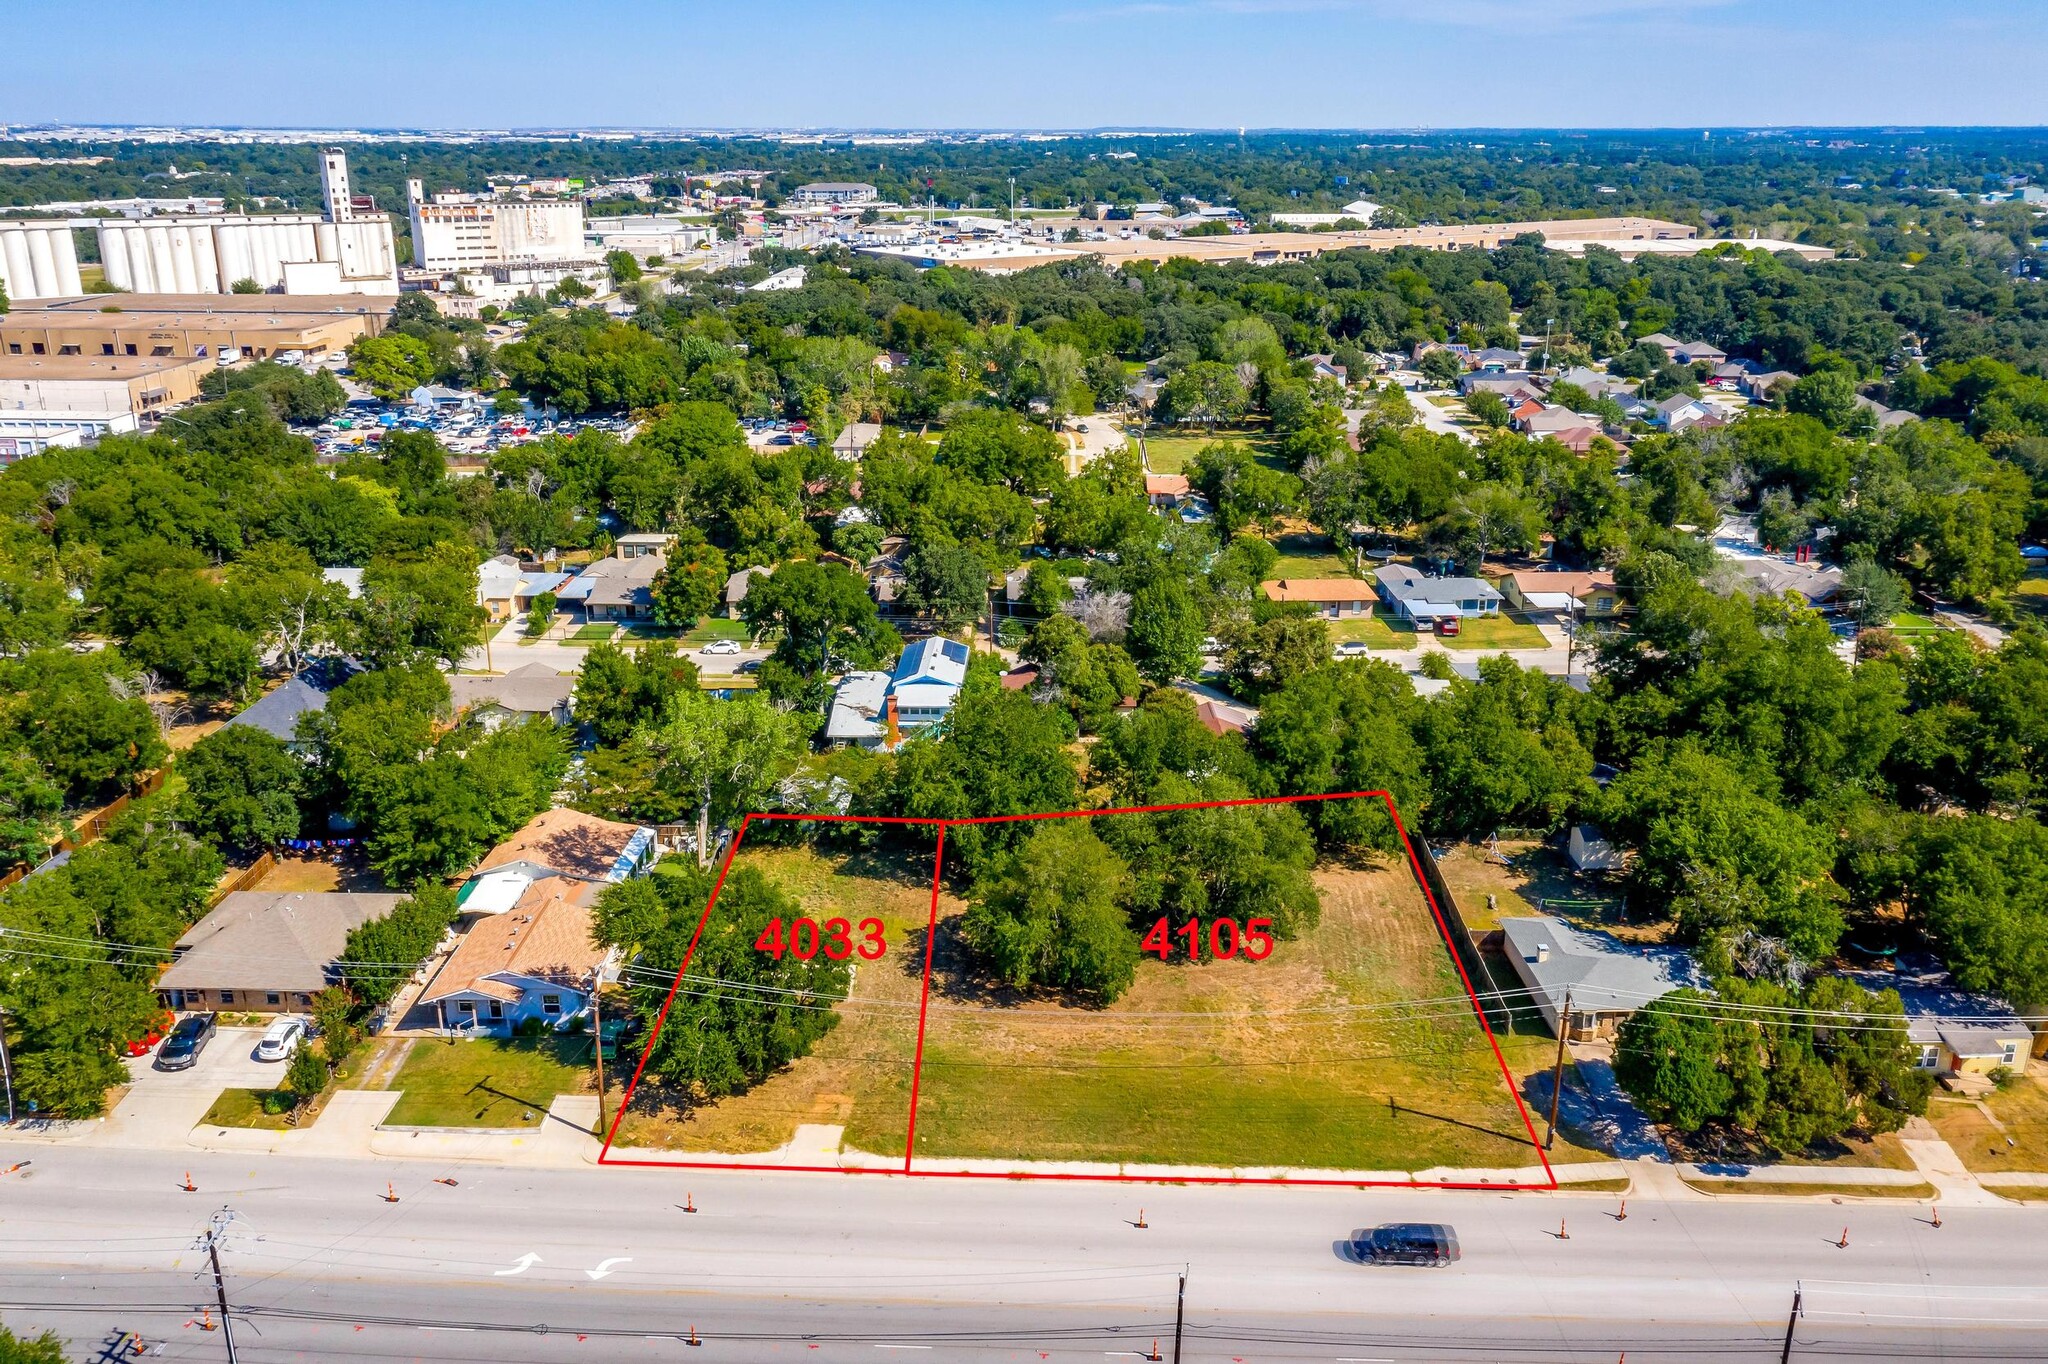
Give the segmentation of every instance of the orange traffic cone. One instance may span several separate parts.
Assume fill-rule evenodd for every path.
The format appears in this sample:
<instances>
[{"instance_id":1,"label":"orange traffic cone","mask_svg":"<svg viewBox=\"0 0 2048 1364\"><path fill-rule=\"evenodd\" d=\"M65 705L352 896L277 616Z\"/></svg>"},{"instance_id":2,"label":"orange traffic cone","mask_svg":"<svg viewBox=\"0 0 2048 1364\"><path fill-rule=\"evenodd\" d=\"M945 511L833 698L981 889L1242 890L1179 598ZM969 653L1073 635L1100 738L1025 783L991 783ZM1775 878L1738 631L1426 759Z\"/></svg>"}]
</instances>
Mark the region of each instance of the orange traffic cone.
<instances>
[{"instance_id":1,"label":"orange traffic cone","mask_svg":"<svg viewBox=\"0 0 2048 1364\"><path fill-rule=\"evenodd\" d=\"M400 1201L399 1197L395 1192L395 1187L391 1182L387 1181L387 1193L383 1197L382 1201L389 1203L394 1204Z\"/></svg>"},{"instance_id":2,"label":"orange traffic cone","mask_svg":"<svg viewBox=\"0 0 2048 1364\"><path fill-rule=\"evenodd\" d=\"M1621 1200L1620 1208L1615 1218L1616 1221L1624 1221L1627 1219L1626 1206L1626 1198Z\"/></svg>"},{"instance_id":3,"label":"orange traffic cone","mask_svg":"<svg viewBox=\"0 0 2048 1364\"><path fill-rule=\"evenodd\" d=\"M1849 1237L1848 1228L1845 1226L1838 1242L1837 1241L1838 1248L1847 1248L1849 1244Z\"/></svg>"},{"instance_id":4,"label":"orange traffic cone","mask_svg":"<svg viewBox=\"0 0 2048 1364\"><path fill-rule=\"evenodd\" d=\"M1144 1211L1141 1207L1138 1218L1133 1225L1138 1229L1148 1229L1149 1225L1145 1218Z\"/></svg>"},{"instance_id":5,"label":"orange traffic cone","mask_svg":"<svg viewBox=\"0 0 2048 1364\"><path fill-rule=\"evenodd\" d=\"M695 1332L693 1323L690 1328L689 1334L686 1344L692 1347L701 1347L702 1343Z\"/></svg>"},{"instance_id":6,"label":"orange traffic cone","mask_svg":"<svg viewBox=\"0 0 2048 1364\"><path fill-rule=\"evenodd\" d=\"M1159 1351L1157 1338L1152 1343L1151 1352L1143 1357L1149 1361L1162 1361L1163 1357Z\"/></svg>"},{"instance_id":7,"label":"orange traffic cone","mask_svg":"<svg viewBox=\"0 0 2048 1364\"><path fill-rule=\"evenodd\" d=\"M191 1174L188 1170L185 1174L183 1185L179 1186L186 1192L197 1192L197 1186L192 1180Z\"/></svg>"},{"instance_id":8,"label":"orange traffic cone","mask_svg":"<svg viewBox=\"0 0 2048 1364\"><path fill-rule=\"evenodd\" d=\"M436 1179L432 1182L450 1187L459 1187L459 1180L452 1178L441 1177Z\"/></svg>"},{"instance_id":9,"label":"orange traffic cone","mask_svg":"<svg viewBox=\"0 0 2048 1364\"><path fill-rule=\"evenodd\" d=\"M1942 1224L1939 1212L1938 1204L1933 1206L1932 1226L1937 1229L1941 1228Z\"/></svg>"},{"instance_id":10,"label":"orange traffic cone","mask_svg":"<svg viewBox=\"0 0 2048 1364\"><path fill-rule=\"evenodd\" d=\"M1570 1239L1569 1234L1566 1228L1566 1220L1561 1217L1559 1231L1557 1234L1557 1239L1562 1240Z\"/></svg>"},{"instance_id":11,"label":"orange traffic cone","mask_svg":"<svg viewBox=\"0 0 2048 1364\"><path fill-rule=\"evenodd\" d=\"M202 1308L202 1319L199 1327L204 1331L210 1332L218 1329L217 1325L213 1322L208 1308Z\"/></svg>"},{"instance_id":12,"label":"orange traffic cone","mask_svg":"<svg viewBox=\"0 0 2048 1364\"><path fill-rule=\"evenodd\" d=\"M697 1212L694 1206L693 1194L686 1192L686 1203L682 1209L685 1213L692 1214Z\"/></svg>"}]
</instances>

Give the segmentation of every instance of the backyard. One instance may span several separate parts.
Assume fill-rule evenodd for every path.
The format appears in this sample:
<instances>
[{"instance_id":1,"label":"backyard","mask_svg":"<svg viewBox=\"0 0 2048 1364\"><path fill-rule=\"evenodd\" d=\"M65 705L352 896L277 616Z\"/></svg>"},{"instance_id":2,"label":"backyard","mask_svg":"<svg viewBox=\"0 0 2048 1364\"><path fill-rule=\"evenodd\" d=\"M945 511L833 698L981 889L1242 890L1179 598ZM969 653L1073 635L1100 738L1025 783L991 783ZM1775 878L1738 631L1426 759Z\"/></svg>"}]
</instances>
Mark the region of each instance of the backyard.
<instances>
[{"instance_id":1,"label":"backyard","mask_svg":"<svg viewBox=\"0 0 2048 1364\"><path fill-rule=\"evenodd\" d=\"M1334 544L1328 536L1313 531L1293 530L1273 537L1271 542L1280 555L1270 572L1274 579L1309 578L1337 578L1354 576L1350 564L1336 552Z\"/></svg>"},{"instance_id":2,"label":"backyard","mask_svg":"<svg viewBox=\"0 0 2048 1364\"><path fill-rule=\"evenodd\" d=\"M1144 441L1148 472L1159 474L1183 473L1187 464L1202 448L1214 443L1235 442L1246 444L1262 462L1280 467L1276 443L1264 427L1239 425L1219 425L1212 434L1197 428L1187 428L1168 434L1146 434Z\"/></svg>"},{"instance_id":3,"label":"backyard","mask_svg":"<svg viewBox=\"0 0 2048 1364\"><path fill-rule=\"evenodd\" d=\"M806 1057L743 1094L683 1108L652 1090L637 1094L617 1137L619 1146L733 1154L768 1152L788 1144L802 1124L843 1127L846 1147L881 1155L902 1156L908 1127L910 1082L926 932L930 917L932 860L925 852L878 856L795 847L743 846L734 864L756 866L802 903L812 919L879 917L885 925L886 955L875 964L857 964L847 1000L838 1005L840 1022Z\"/></svg>"},{"instance_id":4,"label":"backyard","mask_svg":"<svg viewBox=\"0 0 2048 1364\"><path fill-rule=\"evenodd\" d=\"M385 1121L394 1126L505 1128L537 1128L556 1096L594 1090L593 1043L587 1035L521 1039L473 1038L446 1043L436 1040L416 1043L386 1088L404 1091Z\"/></svg>"}]
</instances>

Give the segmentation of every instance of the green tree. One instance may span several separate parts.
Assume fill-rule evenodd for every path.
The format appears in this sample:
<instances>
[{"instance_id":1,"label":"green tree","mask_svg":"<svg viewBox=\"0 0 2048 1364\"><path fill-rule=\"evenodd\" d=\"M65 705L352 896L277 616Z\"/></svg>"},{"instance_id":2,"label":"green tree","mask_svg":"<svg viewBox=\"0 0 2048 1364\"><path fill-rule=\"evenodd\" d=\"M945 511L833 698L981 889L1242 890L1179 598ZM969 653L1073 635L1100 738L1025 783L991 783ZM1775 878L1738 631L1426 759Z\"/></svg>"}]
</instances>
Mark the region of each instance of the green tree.
<instances>
[{"instance_id":1,"label":"green tree","mask_svg":"<svg viewBox=\"0 0 2048 1364\"><path fill-rule=\"evenodd\" d=\"M1286 684L1262 702L1259 723L1252 732L1252 748L1281 795L1385 790L1403 812L1421 808L1426 787L1423 756L1413 734L1414 691L1405 675L1384 662L1375 660L1316 669ZM1400 850L1384 804L1376 799L1317 801L1305 810L1325 845Z\"/></svg>"},{"instance_id":2,"label":"green tree","mask_svg":"<svg viewBox=\"0 0 2048 1364\"><path fill-rule=\"evenodd\" d=\"M1033 832L1000 872L978 879L961 926L962 940L1012 989L1048 987L1086 995L1108 1004L1124 994L1135 978L1139 945L1121 905L1130 877L1124 862L1080 819L1048 821Z\"/></svg>"},{"instance_id":3,"label":"green tree","mask_svg":"<svg viewBox=\"0 0 2048 1364\"><path fill-rule=\"evenodd\" d=\"M660 723L638 730L634 742L653 758L655 786L682 811L694 811L698 824L697 849L700 863L709 865L713 823L722 827L757 806L778 779L786 775L801 754L814 719L748 696L720 702L696 691L678 692Z\"/></svg>"},{"instance_id":4,"label":"green tree","mask_svg":"<svg viewBox=\"0 0 2048 1364\"><path fill-rule=\"evenodd\" d=\"M676 696L698 689L698 671L693 661L681 656L671 641L651 641L632 654L606 641L586 651L575 691L574 708L578 721L589 728L599 744L613 748L626 742L637 725L661 723Z\"/></svg>"},{"instance_id":5,"label":"green tree","mask_svg":"<svg viewBox=\"0 0 2048 1364\"><path fill-rule=\"evenodd\" d=\"M295 546L273 541L254 546L227 570L228 599L235 621L273 651L290 676L302 672L310 656L334 642L345 619L348 597L345 586L326 580L309 554Z\"/></svg>"},{"instance_id":6,"label":"green tree","mask_svg":"<svg viewBox=\"0 0 2048 1364\"><path fill-rule=\"evenodd\" d=\"M721 603L729 570L726 557L693 528L684 528L668 552L664 565L651 587L656 622L670 628L690 628L701 618L711 614Z\"/></svg>"},{"instance_id":7,"label":"green tree","mask_svg":"<svg viewBox=\"0 0 2048 1364\"><path fill-rule=\"evenodd\" d=\"M304 791L303 763L276 737L252 725L231 725L206 737L178 759L177 770L186 782L180 814L191 831L225 854L247 857L298 833L300 823L299 801Z\"/></svg>"},{"instance_id":8,"label":"green tree","mask_svg":"<svg viewBox=\"0 0 2048 1364\"><path fill-rule=\"evenodd\" d=\"M349 931L343 955L342 977L350 992L362 1005L374 1008L388 1002L433 952L460 915L454 892L442 884L424 883L386 914ZM333 1034L332 1026L322 1030Z\"/></svg>"},{"instance_id":9,"label":"green tree","mask_svg":"<svg viewBox=\"0 0 2048 1364\"><path fill-rule=\"evenodd\" d=\"M631 283L642 278L643 272L639 262L630 251L621 249L608 251L604 256L611 281L615 287Z\"/></svg>"},{"instance_id":10,"label":"green tree","mask_svg":"<svg viewBox=\"0 0 2048 1364\"><path fill-rule=\"evenodd\" d=\"M1441 348L1428 351L1418 363L1417 368L1426 380L1439 389L1453 387L1466 368L1464 363L1456 353Z\"/></svg>"},{"instance_id":11,"label":"green tree","mask_svg":"<svg viewBox=\"0 0 2048 1364\"><path fill-rule=\"evenodd\" d=\"M1681 989L1643 1006L1624 1020L1617 1037L1614 1066L1616 1079L1650 1118L1688 1132L1696 1132L1727 1113L1735 1097L1735 1085L1723 1064L1723 1040L1720 1025L1703 1011L1711 997L1703 990Z\"/></svg>"},{"instance_id":12,"label":"green tree","mask_svg":"<svg viewBox=\"0 0 2048 1364\"><path fill-rule=\"evenodd\" d=\"M374 558L364 570L362 599L356 605L352 634L359 653L377 667L400 666L422 658L436 659L452 668L459 666L464 655L477 644L486 616L477 599L478 582L476 553L469 546L442 542L408 554Z\"/></svg>"},{"instance_id":13,"label":"green tree","mask_svg":"<svg viewBox=\"0 0 2048 1364\"><path fill-rule=\"evenodd\" d=\"M558 595L551 591L542 591L531 599L523 632L529 638L539 638L545 635L552 626L559 606Z\"/></svg>"},{"instance_id":14,"label":"green tree","mask_svg":"<svg viewBox=\"0 0 2048 1364\"><path fill-rule=\"evenodd\" d=\"M49 1330L32 1339L17 1336L0 1327L0 1364L65 1364L66 1352L61 1338ZM0 293L0 313L6 312L4 293Z\"/></svg>"},{"instance_id":15,"label":"green tree","mask_svg":"<svg viewBox=\"0 0 2048 1364\"><path fill-rule=\"evenodd\" d=\"M1843 570L1839 593L1841 599L1858 625L1866 629L1885 625L1906 608L1910 599L1908 586L1900 576L1889 571L1867 556L1860 556L1850 560Z\"/></svg>"},{"instance_id":16,"label":"green tree","mask_svg":"<svg viewBox=\"0 0 2048 1364\"><path fill-rule=\"evenodd\" d=\"M21 864L37 864L47 857L61 830L58 818L64 806L64 792L35 759L25 752L0 753L0 862L9 867Z\"/></svg>"},{"instance_id":17,"label":"green tree","mask_svg":"<svg viewBox=\"0 0 2048 1364\"><path fill-rule=\"evenodd\" d=\"M741 607L750 629L758 636L772 630L779 632L775 658L805 675L824 672L829 658L857 666L881 663L901 650L900 638L880 621L865 578L839 565L799 561L782 564L772 575L755 578Z\"/></svg>"},{"instance_id":18,"label":"green tree","mask_svg":"<svg viewBox=\"0 0 2048 1364\"><path fill-rule=\"evenodd\" d=\"M393 332L382 335L360 337L349 346L350 365L357 380L384 402L397 402L406 399L414 389L430 382L434 376L433 359L426 343L408 335Z\"/></svg>"},{"instance_id":19,"label":"green tree","mask_svg":"<svg viewBox=\"0 0 2048 1364\"><path fill-rule=\"evenodd\" d=\"M1162 575L1139 589L1132 597L1127 645L1141 675L1156 685L1165 685L1177 679L1199 676L1202 666L1202 644L1207 632L1202 608L1192 592L1177 579Z\"/></svg>"},{"instance_id":20,"label":"green tree","mask_svg":"<svg viewBox=\"0 0 2048 1364\"><path fill-rule=\"evenodd\" d=\"M903 603L912 610L929 617L940 631L950 630L976 620L988 606L989 570L981 549L972 545L919 542L905 555Z\"/></svg>"}]
</instances>

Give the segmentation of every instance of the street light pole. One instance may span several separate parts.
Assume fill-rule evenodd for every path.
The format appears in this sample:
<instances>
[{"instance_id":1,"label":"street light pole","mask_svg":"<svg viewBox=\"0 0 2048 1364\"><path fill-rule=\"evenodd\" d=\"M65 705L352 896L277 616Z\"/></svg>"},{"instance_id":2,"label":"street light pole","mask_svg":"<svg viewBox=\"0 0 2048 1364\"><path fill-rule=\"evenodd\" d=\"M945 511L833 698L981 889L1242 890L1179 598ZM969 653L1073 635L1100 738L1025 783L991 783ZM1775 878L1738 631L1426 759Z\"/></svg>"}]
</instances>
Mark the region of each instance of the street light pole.
<instances>
[{"instance_id":1,"label":"street light pole","mask_svg":"<svg viewBox=\"0 0 2048 1364\"><path fill-rule=\"evenodd\" d=\"M224 1276L218 1252L219 1242L226 1226L233 1221L234 1215L231 1209L224 1207L213 1217L206 1234L206 1245L212 1272L221 1319L221 1327L229 1364L239 1364L239 1358L232 1331L228 1299L225 1291Z\"/></svg>"},{"instance_id":2,"label":"street light pole","mask_svg":"<svg viewBox=\"0 0 2048 1364\"><path fill-rule=\"evenodd\" d=\"M7 1107L7 1123L11 1126L16 1118L14 1094L12 1087L11 1062L7 1048L5 1032L5 1012L0 1010L0 1081L4 1081Z\"/></svg>"}]
</instances>

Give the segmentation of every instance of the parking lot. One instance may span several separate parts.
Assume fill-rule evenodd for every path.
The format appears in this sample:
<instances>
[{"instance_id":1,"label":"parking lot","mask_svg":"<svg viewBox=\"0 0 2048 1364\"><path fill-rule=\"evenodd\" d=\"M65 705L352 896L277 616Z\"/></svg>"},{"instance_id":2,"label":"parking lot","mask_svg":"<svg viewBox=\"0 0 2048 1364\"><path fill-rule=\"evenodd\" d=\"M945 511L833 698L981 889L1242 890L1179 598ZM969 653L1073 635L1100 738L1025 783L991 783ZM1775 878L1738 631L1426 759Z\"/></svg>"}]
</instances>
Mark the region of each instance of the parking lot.
<instances>
[{"instance_id":1,"label":"parking lot","mask_svg":"<svg viewBox=\"0 0 2048 1364\"><path fill-rule=\"evenodd\" d=\"M228 1088L272 1089L281 1084L288 1064L284 1062L258 1062L252 1054L265 1029L256 1027L221 1027L189 1070L167 1072L154 1069L154 1054L123 1061L131 1075L131 1086L107 1119L102 1140L115 1144L161 1146L165 1135L182 1133L197 1125L222 1091Z\"/></svg>"},{"instance_id":2,"label":"parking lot","mask_svg":"<svg viewBox=\"0 0 2048 1364\"><path fill-rule=\"evenodd\" d=\"M502 449L533 443L549 436L572 436L584 430L606 430L626 440L634 431L630 417L601 415L573 417L550 410L527 410L515 415L499 416L482 394L464 394L464 401L440 402L430 408L404 403L387 403L371 398L353 398L336 418L316 424L300 424L296 429L312 438L320 456L340 456L360 448L374 449L390 431L425 431L434 435L452 457L486 458Z\"/></svg>"}]
</instances>

